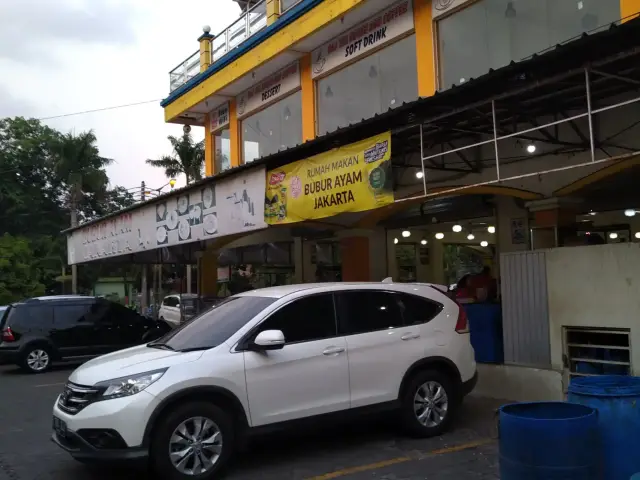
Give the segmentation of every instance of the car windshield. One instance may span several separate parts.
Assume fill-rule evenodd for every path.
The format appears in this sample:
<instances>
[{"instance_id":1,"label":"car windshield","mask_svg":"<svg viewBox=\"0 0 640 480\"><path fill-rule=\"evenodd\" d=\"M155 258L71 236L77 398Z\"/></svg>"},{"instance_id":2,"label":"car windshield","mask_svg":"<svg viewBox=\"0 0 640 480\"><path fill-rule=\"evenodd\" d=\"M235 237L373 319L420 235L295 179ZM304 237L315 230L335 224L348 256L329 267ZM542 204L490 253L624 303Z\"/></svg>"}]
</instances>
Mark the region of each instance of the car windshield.
<instances>
[{"instance_id":1,"label":"car windshield","mask_svg":"<svg viewBox=\"0 0 640 480\"><path fill-rule=\"evenodd\" d=\"M164 337L148 346L154 347L161 345L173 350L180 351L207 349L215 347L224 342L265 308L277 300L273 298L253 296L240 296L229 298L210 309L202 313L180 327L172 331Z\"/></svg>"}]
</instances>

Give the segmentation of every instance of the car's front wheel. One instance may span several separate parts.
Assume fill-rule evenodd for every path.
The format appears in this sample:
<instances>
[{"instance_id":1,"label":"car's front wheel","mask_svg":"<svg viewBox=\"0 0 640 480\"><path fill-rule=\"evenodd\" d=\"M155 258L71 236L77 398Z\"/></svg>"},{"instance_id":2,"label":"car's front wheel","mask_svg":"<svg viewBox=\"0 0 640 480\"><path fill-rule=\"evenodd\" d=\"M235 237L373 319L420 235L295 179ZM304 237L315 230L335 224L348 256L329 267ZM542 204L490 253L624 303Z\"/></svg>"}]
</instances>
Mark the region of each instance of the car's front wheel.
<instances>
[{"instance_id":1,"label":"car's front wheel","mask_svg":"<svg viewBox=\"0 0 640 480\"><path fill-rule=\"evenodd\" d=\"M447 429L451 422L457 403L455 399L455 392L450 378L445 374L436 370L427 370L418 373L412 378L404 393L402 400L402 413L404 429L411 435L419 437L430 437L439 435Z\"/></svg>"},{"instance_id":2,"label":"car's front wheel","mask_svg":"<svg viewBox=\"0 0 640 480\"><path fill-rule=\"evenodd\" d=\"M24 370L30 373L42 373L50 369L51 365L51 353L48 347L40 345L35 345L33 346L28 346L25 350L20 362L20 367Z\"/></svg>"},{"instance_id":3,"label":"car's front wheel","mask_svg":"<svg viewBox=\"0 0 640 480\"><path fill-rule=\"evenodd\" d=\"M155 432L151 447L151 461L154 469L165 477L174 480L184 480L188 479L207 480L214 479L226 463L230 455L234 441L233 423L227 414L215 405L201 402L192 402L178 407L162 419Z\"/></svg>"}]
</instances>

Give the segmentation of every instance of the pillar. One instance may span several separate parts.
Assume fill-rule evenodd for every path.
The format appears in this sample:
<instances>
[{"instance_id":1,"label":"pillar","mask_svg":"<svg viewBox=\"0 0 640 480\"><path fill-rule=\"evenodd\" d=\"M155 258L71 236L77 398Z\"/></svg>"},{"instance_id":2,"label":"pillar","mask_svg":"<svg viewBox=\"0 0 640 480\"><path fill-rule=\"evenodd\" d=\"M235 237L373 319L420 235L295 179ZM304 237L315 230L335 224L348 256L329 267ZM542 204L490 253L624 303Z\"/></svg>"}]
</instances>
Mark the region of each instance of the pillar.
<instances>
[{"instance_id":1,"label":"pillar","mask_svg":"<svg viewBox=\"0 0 640 480\"><path fill-rule=\"evenodd\" d=\"M531 237L531 248L535 249L554 248L559 246L558 229L563 226L568 225L575 224L579 201L566 197L561 198L551 198L529 202L526 205L529 210L532 214Z\"/></svg>"},{"instance_id":2,"label":"pillar","mask_svg":"<svg viewBox=\"0 0 640 480\"><path fill-rule=\"evenodd\" d=\"M211 127L210 118L209 114L205 114L205 136L204 140L205 160L205 176L211 176L215 174L215 152L214 137L211 131Z\"/></svg>"},{"instance_id":3,"label":"pillar","mask_svg":"<svg viewBox=\"0 0 640 480\"><path fill-rule=\"evenodd\" d=\"M233 168L238 166L243 163L241 146L240 123L238 120L237 113L236 99L234 98L230 101L229 114L229 125L230 147L230 167Z\"/></svg>"},{"instance_id":4,"label":"pillar","mask_svg":"<svg viewBox=\"0 0 640 480\"><path fill-rule=\"evenodd\" d=\"M192 291L192 265L188 264L186 266L186 293L191 295Z\"/></svg>"},{"instance_id":5,"label":"pillar","mask_svg":"<svg viewBox=\"0 0 640 480\"><path fill-rule=\"evenodd\" d=\"M198 294L202 296L216 296L218 292L217 273L218 263L217 265L218 253L219 252L211 250L205 250L198 260Z\"/></svg>"},{"instance_id":6,"label":"pillar","mask_svg":"<svg viewBox=\"0 0 640 480\"><path fill-rule=\"evenodd\" d=\"M620 5L621 17L625 22L632 19L637 17L640 10L640 0L620 0Z\"/></svg>"},{"instance_id":7,"label":"pillar","mask_svg":"<svg viewBox=\"0 0 640 480\"><path fill-rule=\"evenodd\" d=\"M146 310L149 305L149 300L148 296L149 292L147 279L148 267L146 264L143 264L141 274L141 312L144 316Z\"/></svg>"},{"instance_id":8,"label":"pillar","mask_svg":"<svg viewBox=\"0 0 640 480\"><path fill-rule=\"evenodd\" d=\"M301 82L302 108L302 141L306 142L314 139L316 135L316 109L315 86L312 76L312 57L310 52L300 60Z\"/></svg>"},{"instance_id":9,"label":"pillar","mask_svg":"<svg viewBox=\"0 0 640 480\"><path fill-rule=\"evenodd\" d=\"M342 264L342 280L345 282L351 282L370 281L370 251L369 238L366 236L352 236L340 238Z\"/></svg>"},{"instance_id":10,"label":"pillar","mask_svg":"<svg viewBox=\"0 0 640 480\"><path fill-rule=\"evenodd\" d=\"M266 6L267 16L267 25L270 25L277 21L280 15L280 0L267 0Z\"/></svg>"},{"instance_id":11,"label":"pillar","mask_svg":"<svg viewBox=\"0 0 640 480\"><path fill-rule=\"evenodd\" d=\"M496 212L496 242L498 253L506 253L529 250L530 238L529 211L522 205L518 205L518 200L512 197L501 195L495 195ZM521 226L524 231L524 239L518 235L518 228Z\"/></svg>"},{"instance_id":12,"label":"pillar","mask_svg":"<svg viewBox=\"0 0 640 480\"><path fill-rule=\"evenodd\" d=\"M294 283L301 284L299 283L304 283L305 268L304 259L304 242L303 238L299 237L294 237L293 253L294 267Z\"/></svg>"},{"instance_id":13,"label":"pillar","mask_svg":"<svg viewBox=\"0 0 640 480\"><path fill-rule=\"evenodd\" d=\"M444 243L442 240L432 239L434 240L429 239L429 261L430 283L445 284L444 259Z\"/></svg>"},{"instance_id":14,"label":"pillar","mask_svg":"<svg viewBox=\"0 0 640 480\"><path fill-rule=\"evenodd\" d=\"M369 240L369 252L370 274L370 281L380 281L389 276L389 267L387 259L388 255L387 248L387 243L388 243L386 230L382 228L378 228L371 231L368 236Z\"/></svg>"},{"instance_id":15,"label":"pillar","mask_svg":"<svg viewBox=\"0 0 640 480\"><path fill-rule=\"evenodd\" d=\"M431 96L436 92L437 84L435 57L433 24L432 11L432 0L414 0L414 15L417 62L418 93L420 97L427 97Z\"/></svg>"},{"instance_id":16,"label":"pillar","mask_svg":"<svg viewBox=\"0 0 640 480\"><path fill-rule=\"evenodd\" d=\"M200 72L204 72L211 64L212 54L212 43L214 36L210 34L210 30L211 30L209 26L205 26L203 29L203 33L198 39L200 46Z\"/></svg>"}]
</instances>

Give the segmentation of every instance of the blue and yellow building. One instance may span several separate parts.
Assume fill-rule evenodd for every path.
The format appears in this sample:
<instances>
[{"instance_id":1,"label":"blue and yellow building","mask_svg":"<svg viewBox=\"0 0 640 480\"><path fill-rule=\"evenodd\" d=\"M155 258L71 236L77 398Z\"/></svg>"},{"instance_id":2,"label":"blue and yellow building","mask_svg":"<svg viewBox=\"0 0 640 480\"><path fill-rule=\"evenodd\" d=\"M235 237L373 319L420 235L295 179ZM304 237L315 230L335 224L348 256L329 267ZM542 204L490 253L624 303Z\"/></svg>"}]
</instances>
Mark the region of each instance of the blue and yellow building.
<instances>
[{"instance_id":1,"label":"blue and yellow building","mask_svg":"<svg viewBox=\"0 0 640 480\"><path fill-rule=\"evenodd\" d=\"M505 365L482 371L488 394L512 382L511 398L533 399L560 398L568 378L616 366L630 374L640 370L640 327L635 323L640 269L640 102L640 0L239 0L243 13L220 33L204 27L198 50L170 72L170 92L162 104L166 121L205 129L206 179L167 195L82 226L69 233L69 263L125 259L133 263L198 263L199 294L218 294L218 281L236 275L250 277L255 286L337 279L347 281L379 281L385 279L450 284L488 264L500 282L502 318ZM593 361L590 350L606 351L615 337L616 351ZM601 345L580 352L580 344Z\"/></svg>"}]
</instances>

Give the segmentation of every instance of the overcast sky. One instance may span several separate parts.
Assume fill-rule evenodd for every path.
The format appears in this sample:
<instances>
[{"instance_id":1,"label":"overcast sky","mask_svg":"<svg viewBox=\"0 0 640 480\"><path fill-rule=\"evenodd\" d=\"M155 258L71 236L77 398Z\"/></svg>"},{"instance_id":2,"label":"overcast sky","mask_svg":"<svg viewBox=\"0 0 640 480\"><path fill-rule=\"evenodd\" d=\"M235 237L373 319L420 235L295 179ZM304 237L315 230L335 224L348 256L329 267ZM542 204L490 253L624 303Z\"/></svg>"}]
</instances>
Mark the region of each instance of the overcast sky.
<instances>
[{"instance_id":1,"label":"overcast sky","mask_svg":"<svg viewBox=\"0 0 640 480\"><path fill-rule=\"evenodd\" d=\"M166 135L181 135L182 126L165 124L159 101L169 94L169 71L196 50L203 25L210 25L213 33L218 33L240 15L240 8L231 0L59 0L0 0L0 117L17 116L41 118L112 106L152 100L159 100L145 105L49 120L44 123L62 131L94 129L101 154L117 161L108 170L112 185L134 187L144 180L153 189L167 182L162 171L145 165L145 159L171 153ZM203 138L204 128L194 128L194 137Z\"/></svg>"}]
</instances>

